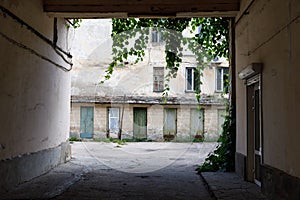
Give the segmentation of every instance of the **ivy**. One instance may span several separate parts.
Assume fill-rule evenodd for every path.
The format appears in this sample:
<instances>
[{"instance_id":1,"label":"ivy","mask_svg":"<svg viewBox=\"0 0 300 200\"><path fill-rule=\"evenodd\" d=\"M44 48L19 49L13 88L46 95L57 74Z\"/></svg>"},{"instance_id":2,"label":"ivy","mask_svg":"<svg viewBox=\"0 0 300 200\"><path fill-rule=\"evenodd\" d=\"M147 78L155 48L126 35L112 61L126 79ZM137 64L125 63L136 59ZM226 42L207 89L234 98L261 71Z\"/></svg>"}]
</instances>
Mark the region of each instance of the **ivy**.
<instances>
[{"instance_id":1,"label":"ivy","mask_svg":"<svg viewBox=\"0 0 300 200\"><path fill-rule=\"evenodd\" d=\"M197 27L199 28L199 32L200 32L195 39L196 39L198 43L202 46L204 46L208 54L214 57L224 57L228 58L229 54L229 20L226 18L193 18L191 22L193 30Z\"/></svg>"},{"instance_id":2,"label":"ivy","mask_svg":"<svg viewBox=\"0 0 300 200\"><path fill-rule=\"evenodd\" d=\"M82 22L82 19L67 19L68 25L67 23L67 28L73 27L75 29L79 28Z\"/></svg>"},{"instance_id":3,"label":"ivy","mask_svg":"<svg viewBox=\"0 0 300 200\"><path fill-rule=\"evenodd\" d=\"M234 117L234 110L233 107L230 111L231 114L225 116L225 121L222 127L223 129L221 136L218 141L219 142L220 142L219 146L211 153L208 156L205 160L204 164L198 167L196 171L200 172L225 171L229 172L230 171L234 171L235 167L235 145L236 141L235 136L235 124L236 122Z\"/></svg>"},{"instance_id":4,"label":"ivy","mask_svg":"<svg viewBox=\"0 0 300 200\"><path fill-rule=\"evenodd\" d=\"M195 55L198 65L196 69L199 75L202 76L204 67L206 65L205 60L210 60L215 57L219 56L228 57L228 49L229 44L228 37L229 18L171 18L151 19L147 18L143 19L130 18L122 19L112 19L112 33L113 43L112 47L113 59L106 71L105 80L109 80L112 75L115 67L120 67L124 66L124 62L130 57L136 58L132 64L136 64L144 59L146 49L150 39L149 35L151 29L158 31L162 33L162 38L165 43L165 54L166 68L168 72L165 77L165 85L163 95L165 101L169 91L169 83L172 78L176 78L179 67L182 60L182 52L184 48L187 48ZM191 38L184 38L182 32L189 27L193 28L192 29L191 33L197 29L200 31ZM200 90L195 91L198 102L200 102Z\"/></svg>"},{"instance_id":5,"label":"ivy","mask_svg":"<svg viewBox=\"0 0 300 200\"><path fill-rule=\"evenodd\" d=\"M179 67L182 60L182 52L184 48L187 48L194 54L198 64L196 70L199 75L199 83L202 75L204 67L207 61L218 56L228 58L229 54L229 18L177 18L171 19L167 18L157 19L141 19L129 18L125 19L112 19L112 30L113 46L112 50L113 56L113 60L108 67L106 71L105 80L109 79L112 75L115 67L122 67L124 62L130 57L134 57L135 59L132 64L136 64L144 59L146 47L149 42L149 35L151 29L162 32L162 38L165 43L165 53L166 69L169 71L165 77L165 88L162 95L165 102L166 102L169 90L170 92L169 82L172 78L176 78ZM223 126L223 131L219 140L220 144L215 151L208 156L203 165L198 167L198 172L209 171L216 171L221 170L230 171L234 171L235 143L235 122L233 108L231 114L225 117L225 122ZM194 33L198 28L198 33L190 38L184 38L181 32L189 27L193 28L190 33ZM201 98L200 89L196 89L195 95L200 107L200 102Z\"/></svg>"}]
</instances>

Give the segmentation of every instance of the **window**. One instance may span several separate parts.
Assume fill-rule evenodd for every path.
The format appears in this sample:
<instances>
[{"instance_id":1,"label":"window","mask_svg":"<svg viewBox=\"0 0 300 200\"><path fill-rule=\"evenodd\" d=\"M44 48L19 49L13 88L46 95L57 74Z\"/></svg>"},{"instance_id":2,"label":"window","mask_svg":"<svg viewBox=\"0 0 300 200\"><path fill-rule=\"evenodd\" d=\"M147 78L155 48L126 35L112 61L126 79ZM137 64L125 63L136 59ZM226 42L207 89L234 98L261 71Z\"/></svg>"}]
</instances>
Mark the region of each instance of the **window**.
<instances>
[{"instance_id":1,"label":"window","mask_svg":"<svg viewBox=\"0 0 300 200\"><path fill-rule=\"evenodd\" d=\"M156 92L162 92L164 89L164 85L163 87L164 81L164 68L162 67L154 67L153 70L153 91Z\"/></svg>"},{"instance_id":2,"label":"window","mask_svg":"<svg viewBox=\"0 0 300 200\"><path fill-rule=\"evenodd\" d=\"M115 107L110 107L112 108L108 108L108 128L110 133L115 133L116 135L119 131L119 119L120 121L119 114L119 108Z\"/></svg>"},{"instance_id":3,"label":"window","mask_svg":"<svg viewBox=\"0 0 300 200\"><path fill-rule=\"evenodd\" d=\"M197 70L195 69L197 68L186 68L186 91L191 92L198 90L200 90L200 76Z\"/></svg>"},{"instance_id":4,"label":"window","mask_svg":"<svg viewBox=\"0 0 300 200\"><path fill-rule=\"evenodd\" d=\"M216 92L223 92L228 93L228 75L229 69L227 68L221 67L217 67L216 70Z\"/></svg>"},{"instance_id":5,"label":"window","mask_svg":"<svg viewBox=\"0 0 300 200\"><path fill-rule=\"evenodd\" d=\"M163 41L162 36L162 32L161 31L153 30L152 33L152 43L162 43Z\"/></svg>"}]
</instances>

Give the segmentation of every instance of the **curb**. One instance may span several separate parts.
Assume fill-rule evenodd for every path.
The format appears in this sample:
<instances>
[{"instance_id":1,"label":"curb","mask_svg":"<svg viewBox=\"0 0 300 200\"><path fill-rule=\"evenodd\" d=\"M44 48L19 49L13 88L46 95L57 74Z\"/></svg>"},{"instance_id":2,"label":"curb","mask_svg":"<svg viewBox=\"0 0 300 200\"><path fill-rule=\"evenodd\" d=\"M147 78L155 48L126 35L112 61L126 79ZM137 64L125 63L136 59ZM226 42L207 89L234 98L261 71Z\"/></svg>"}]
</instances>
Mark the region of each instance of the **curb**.
<instances>
[{"instance_id":1,"label":"curb","mask_svg":"<svg viewBox=\"0 0 300 200\"><path fill-rule=\"evenodd\" d=\"M199 173L199 175L205 186L213 200L218 200L218 199L215 195L213 191L206 180L203 176L202 173Z\"/></svg>"}]
</instances>

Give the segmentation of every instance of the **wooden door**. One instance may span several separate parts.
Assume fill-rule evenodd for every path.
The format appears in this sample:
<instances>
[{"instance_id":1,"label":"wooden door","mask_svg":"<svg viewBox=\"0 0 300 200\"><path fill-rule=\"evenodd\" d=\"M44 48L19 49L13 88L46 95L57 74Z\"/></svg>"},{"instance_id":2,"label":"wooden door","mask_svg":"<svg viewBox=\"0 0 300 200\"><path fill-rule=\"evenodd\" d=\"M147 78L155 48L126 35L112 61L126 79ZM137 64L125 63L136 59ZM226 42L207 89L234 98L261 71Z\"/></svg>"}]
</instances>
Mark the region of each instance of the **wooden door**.
<instances>
[{"instance_id":1,"label":"wooden door","mask_svg":"<svg viewBox=\"0 0 300 200\"><path fill-rule=\"evenodd\" d=\"M175 137L177 130L177 109L175 108L168 108L164 109L164 124L163 131L165 139L167 137L171 138L171 139Z\"/></svg>"},{"instance_id":2,"label":"wooden door","mask_svg":"<svg viewBox=\"0 0 300 200\"><path fill-rule=\"evenodd\" d=\"M190 118L190 125L191 137L196 138L194 137L200 138L198 137L202 138L203 136L204 128L203 124L204 120L203 114L203 110L200 110L195 108L190 110L191 113Z\"/></svg>"},{"instance_id":3,"label":"wooden door","mask_svg":"<svg viewBox=\"0 0 300 200\"><path fill-rule=\"evenodd\" d=\"M94 108L92 107L81 107L80 116L80 137L83 138L92 138L93 134L94 123Z\"/></svg>"},{"instance_id":4,"label":"wooden door","mask_svg":"<svg viewBox=\"0 0 300 200\"><path fill-rule=\"evenodd\" d=\"M133 122L134 120L133 127L133 137L137 139L143 139L147 138L147 108L134 108L133 111Z\"/></svg>"}]
</instances>

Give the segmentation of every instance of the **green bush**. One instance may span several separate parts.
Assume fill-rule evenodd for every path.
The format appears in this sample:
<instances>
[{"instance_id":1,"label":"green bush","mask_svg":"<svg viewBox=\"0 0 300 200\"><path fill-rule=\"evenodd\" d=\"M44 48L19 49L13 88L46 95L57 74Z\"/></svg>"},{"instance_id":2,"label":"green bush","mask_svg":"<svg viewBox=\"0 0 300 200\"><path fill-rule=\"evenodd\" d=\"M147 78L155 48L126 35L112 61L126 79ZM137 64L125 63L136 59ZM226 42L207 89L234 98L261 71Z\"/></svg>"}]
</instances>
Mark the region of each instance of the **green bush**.
<instances>
[{"instance_id":1,"label":"green bush","mask_svg":"<svg viewBox=\"0 0 300 200\"><path fill-rule=\"evenodd\" d=\"M73 141L71 142L76 141L82 141L82 139L80 138L75 137L77 136L73 136L69 138L69 141Z\"/></svg>"}]
</instances>

